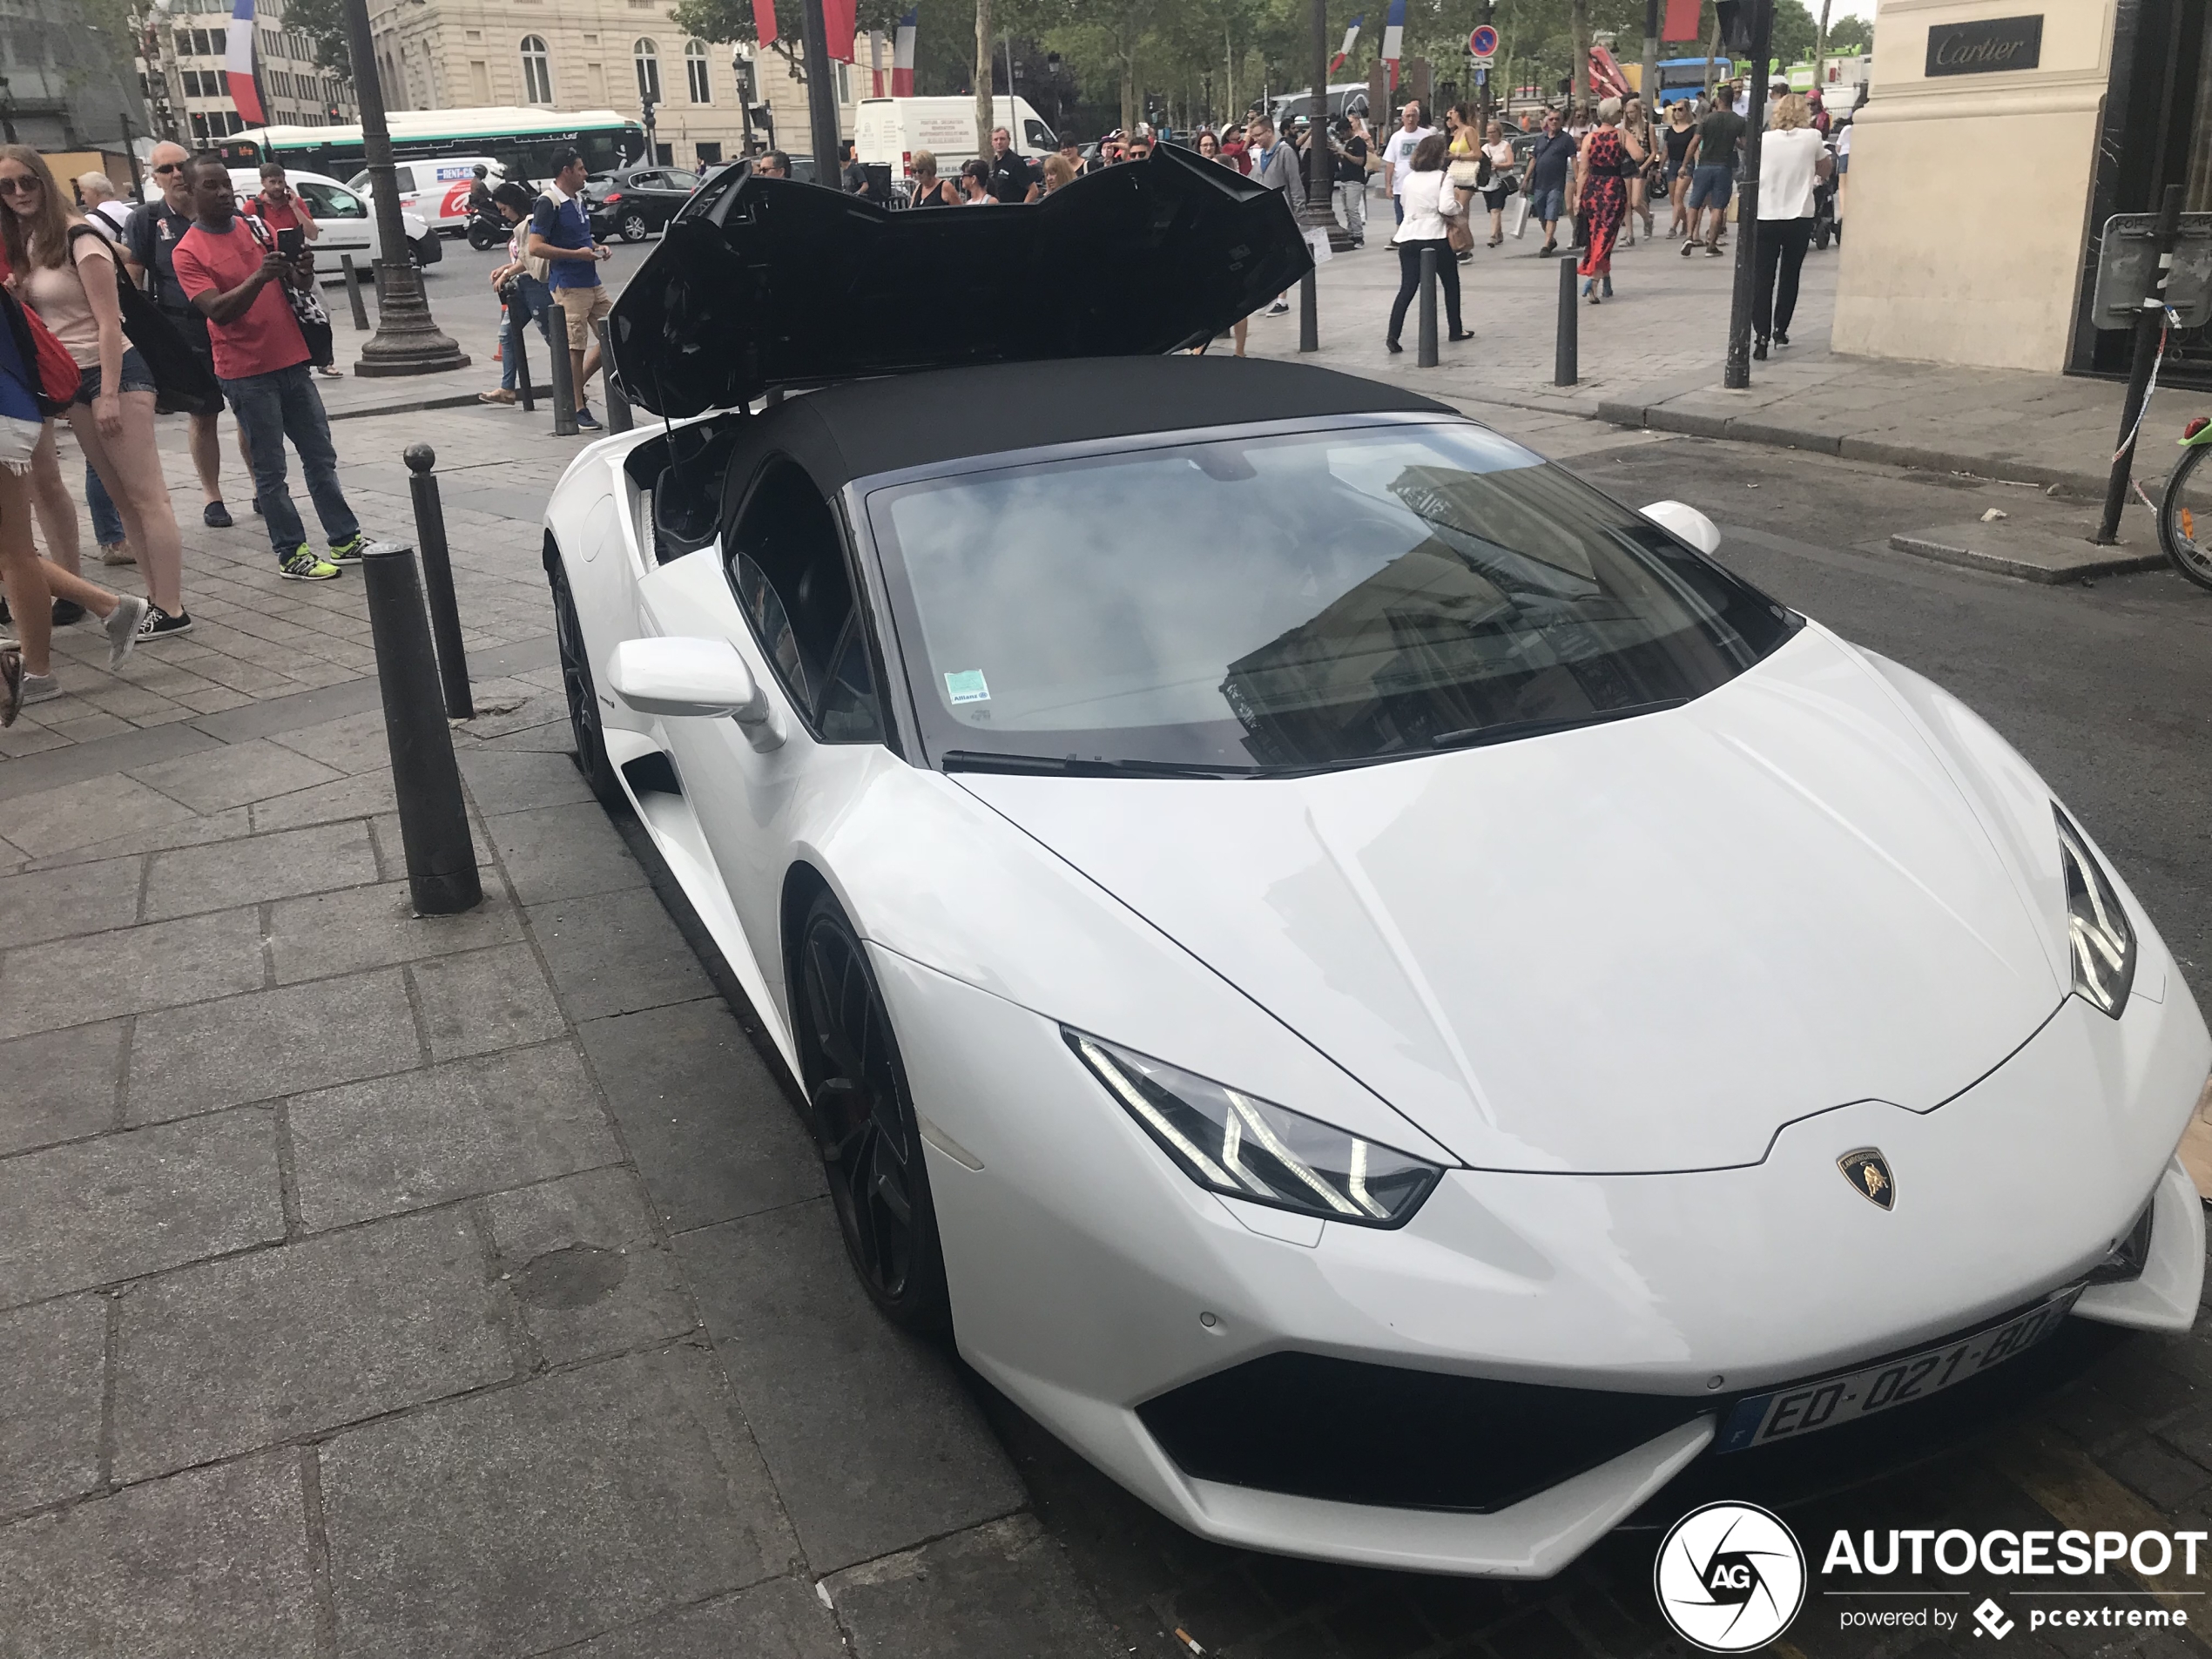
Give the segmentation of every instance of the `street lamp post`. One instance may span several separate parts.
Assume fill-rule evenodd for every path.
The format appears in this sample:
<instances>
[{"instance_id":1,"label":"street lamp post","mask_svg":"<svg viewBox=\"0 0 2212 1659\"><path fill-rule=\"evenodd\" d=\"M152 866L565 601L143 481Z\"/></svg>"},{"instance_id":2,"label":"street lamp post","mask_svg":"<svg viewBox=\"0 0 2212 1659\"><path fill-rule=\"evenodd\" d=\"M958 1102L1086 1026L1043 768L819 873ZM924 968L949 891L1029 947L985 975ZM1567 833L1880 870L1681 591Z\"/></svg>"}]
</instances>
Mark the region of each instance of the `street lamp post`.
<instances>
[{"instance_id":1,"label":"street lamp post","mask_svg":"<svg viewBox=\"0 0 2212 1659\"><path fill-rule=\"evenodd\" d=\"M1301 226L1311 231L1317 226L1325 229L1332 219L1333 164L1330 152L1331 131L1326 81L1328 58L1327 0L1312 0L1312 26L1313 57L1313 106L1309 131L1305 210L1298 216ZM1318 309L1318 266L1309 267L1300 281L1300 352L1315 352L1320 348Z\"/></svg>"},{"instance_id":2,"label":"street lamp post","mask_svg":"<svg viewBox=\"0 0 2212 1659\"><path fill-rule=\"evenodd\" d=\"M436 327L405 236L384 103L365 0L344 0L347 48L362 130L365 158L378 233L377 281L379 319L377 330L364 347L354 373L366 377L392 377L438 372L469 366L469 357Z\"/></svg>"},{"instance_id":3,"label":"street lamp post","mask_svg":"<svg viewBox=\"0 0 2212 1659\"><path fill-rule=\"evenodd\" d=\"M803 45L816 183L834 185L839 179L838 106L828 52L822 0L802 0ZM984 134L984 151L988 153L988 133Z\"/></svg>"},{"instance_id":4,"label":"street lamp post","mask_svg":"<svg viewBox=\"0 0 2212 1659\"><path fill-rule=\"evenodd\" d=\"M1747 389L1750 383L1750 335L1757 273L1761 151L1767 93L1774 0L1750 0L1749 56L1750 89L1743 169L1737 193L1738 234L1723 386L1731 389Z\"/></svg>"}]
</instances>

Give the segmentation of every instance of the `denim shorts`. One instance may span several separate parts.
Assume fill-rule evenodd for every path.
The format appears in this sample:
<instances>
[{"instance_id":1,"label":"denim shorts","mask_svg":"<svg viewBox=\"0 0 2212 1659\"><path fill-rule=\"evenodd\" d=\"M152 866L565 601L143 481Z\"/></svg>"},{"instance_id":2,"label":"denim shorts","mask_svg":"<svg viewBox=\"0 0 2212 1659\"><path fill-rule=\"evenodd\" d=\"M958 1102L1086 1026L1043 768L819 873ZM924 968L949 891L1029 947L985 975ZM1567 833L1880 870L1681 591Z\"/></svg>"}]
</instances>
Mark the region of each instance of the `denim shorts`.
<instances>
[{"instance_id":1,"label":"denim shorts","mask_svg":"<svg viewBox=\"0 0 2212 1659\"><path fill-rule=\"evenodd\" d=\"M1693 211L1707 208L1725 209L1733 194L1733 170L1726 165L1702 165L1694 168L1687 206Z\"/></svg>"},{"instance_id":2,"label":"denim shorts","mask_svg":"<svg viewBox=\"0 0 2212 1659\"><path fill-rule=\"evenodd\" d=\"M122 357L119 370L119 392L138 391L152 393L157 390L156 383L143 357L135 347L126 347ZM79 384L72 403L78 405L90 405L101 392L102 376L99 366L96 363L81 368Z\"/></svg>"},{"instance_id":3,"label":"denim shorts","mask_svg":"<svg viewBox=\"0 0 2212 1659\"><path fill-rule=\"evenodd\" d=\"M1565 190L1561 189L1534 190L1529 192L1531 217L1542 224L1554 222L1564 216Z\"/></svg>"}]
</instances>

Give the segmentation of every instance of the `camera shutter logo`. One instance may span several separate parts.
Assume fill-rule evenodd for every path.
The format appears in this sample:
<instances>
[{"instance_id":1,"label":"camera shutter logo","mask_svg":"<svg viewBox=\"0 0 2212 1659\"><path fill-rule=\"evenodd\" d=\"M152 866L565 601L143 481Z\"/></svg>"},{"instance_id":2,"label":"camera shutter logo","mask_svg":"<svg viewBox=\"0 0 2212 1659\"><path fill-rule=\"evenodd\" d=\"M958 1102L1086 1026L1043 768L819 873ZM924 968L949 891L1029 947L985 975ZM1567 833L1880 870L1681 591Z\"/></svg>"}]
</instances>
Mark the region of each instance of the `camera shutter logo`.
<instances>
[{"instance_id":1,"label":"camera shutter logo","mask_svg":"<svg viewBox=\"0 0 2212 1659\"><path fill-rule=\"evenodd\" d=\"M1670 1626L1685 1640L1708 1652L1734 1654L1760 1649L1784 1633L1803 1607L1808 1588L1804 1553L1788 1527L1778 1517L1757 1506L1721 1501L1696 1508L1676 1523L1660 1546L1654 1569L1654 1588L1660 1609Z\"/></svg>"}]
</instances>

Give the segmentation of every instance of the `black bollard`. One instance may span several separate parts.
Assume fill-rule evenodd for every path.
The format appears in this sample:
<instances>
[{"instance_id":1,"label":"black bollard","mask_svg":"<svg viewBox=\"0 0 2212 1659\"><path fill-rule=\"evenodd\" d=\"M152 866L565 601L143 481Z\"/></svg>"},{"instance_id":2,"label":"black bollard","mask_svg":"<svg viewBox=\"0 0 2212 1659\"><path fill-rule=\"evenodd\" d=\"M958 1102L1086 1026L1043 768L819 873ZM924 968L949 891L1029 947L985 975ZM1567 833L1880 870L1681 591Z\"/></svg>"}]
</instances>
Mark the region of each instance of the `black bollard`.
<instances>
[{"instance_id":1,"label":"black bollard","mask_svg":"<svg viewBox=\"0 0 2212 1659\"><path fill-rule=\"evenodd\" d=\"M557 436L576 436L579 431L576 417L572 362L568 350L564 313L562 326L557 331L550 352L551 396L554 406L554 435Z\"/></svg>"},{"instance_id":2,"label":"black bollard","mask_svg":"<svg viewBox=\"0 0 2212 1659\"><path fill-rule=\"evenodd\" d=\"M1311 268L1300 280L1300 338L1298 350L1302 353L1318 352L1320 348L1318 308L1318 273Z\"/></svg>"},{"instance_id":3,"label":"black bollard","mask_svg":"<svg viewBox=\"0 0 2212 1659\"><path fill-rule=\"evenodd\" d=\"M607 430L617 433L630 431L634 428L633 409L618 383L611 347L609 320L603 320L597 325L601 351L601 372L607 409Z\"/></svg>"},{"instance_id":4,"label":"black bollard","mask_svg":"<svg viewBox=\"0 0 2212 1659\"><path fill-rule=\"evenodd\" d=\"M529 368L526 337L532 323L526 318L512 329L515 354L514 368L520 406L526 412L534 412L536 395ZM513 315L517 300L509 304L509 316Z\"/></svg>"},{"instance_id":5,"label":"black bollard","mask_svg":"<svg viewBox=\"0 0 2212 1659\"><path fill-rule=\"evenodd\" d=\"M341 266L355 329L365 333L370 327L361 291L360 275L350 253L341 254Z\"/></svg>"},{"instance_id":6,"label":"black bollard","mask_svg":"<svg viewBox=\"0 0 2212 1659\"><path fill-rule=\"evenodd\" d=\"M1560 275L1554 376L1554 386L1573 386L1579 379L1578 355L1577 260L1571 254L1558 260Z\"/></svg>"},{"instance_id":7,"label":"black bollard","mask_svg":"<svg viewBox=\"0 0 2212 1659\"><path fill-rule=\"evenodd\" d=\"M1437 284L1437 251L1432 247L1426 247L1421 251L1419 296L1417 366L1433 367L1439 363Z\"/></svg>"},{"instance_id":8,"label":"black bollard","mask_svg":"<svg viewBox=\"0 0 2212 1659\"><path fill-rule=\"evenodd\" d=\"M436 667L413 548L382 543L365 550L361 564L413 906L418 915L451 914L481 903L482 889L446 714L436 685Z\"/></svg>"},{"instance_id":9,"label":"black bollard","mask_svg":"<svg viewBox=\"0 0 2212 1659\"><path fill-rule=\"evenodd\" d=\"M435 451L426 442L408 446L403 457L411 475L409 482L422 564L422 575L447 713L450 719L474 718L473 699L454 586L439 482L432 472Z\"/></svg>"}]
</instances>

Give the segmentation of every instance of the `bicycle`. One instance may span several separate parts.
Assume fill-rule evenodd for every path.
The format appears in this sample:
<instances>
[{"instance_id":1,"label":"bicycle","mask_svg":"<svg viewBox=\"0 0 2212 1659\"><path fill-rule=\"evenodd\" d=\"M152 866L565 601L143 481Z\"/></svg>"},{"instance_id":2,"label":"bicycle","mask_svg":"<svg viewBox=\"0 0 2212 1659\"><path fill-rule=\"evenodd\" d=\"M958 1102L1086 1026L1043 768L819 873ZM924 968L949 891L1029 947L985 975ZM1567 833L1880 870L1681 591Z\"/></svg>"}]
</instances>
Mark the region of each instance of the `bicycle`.
<instances>
[{"instance_id":1,"label":"bicycle","mask_svg":"<svg viewBox=\"0 0 2212 1659\"><path fill-rule=\"evenodd\" d=\"M2186 451L2167 482L2158 516L2159 541L2169 561L2182 576L2200 586L2212 590L2212 473L2199 476L2208 452L2212 450L2212 418L2198 415L2187 424L2179 445Z\"/></svg>"}]
</instances>

